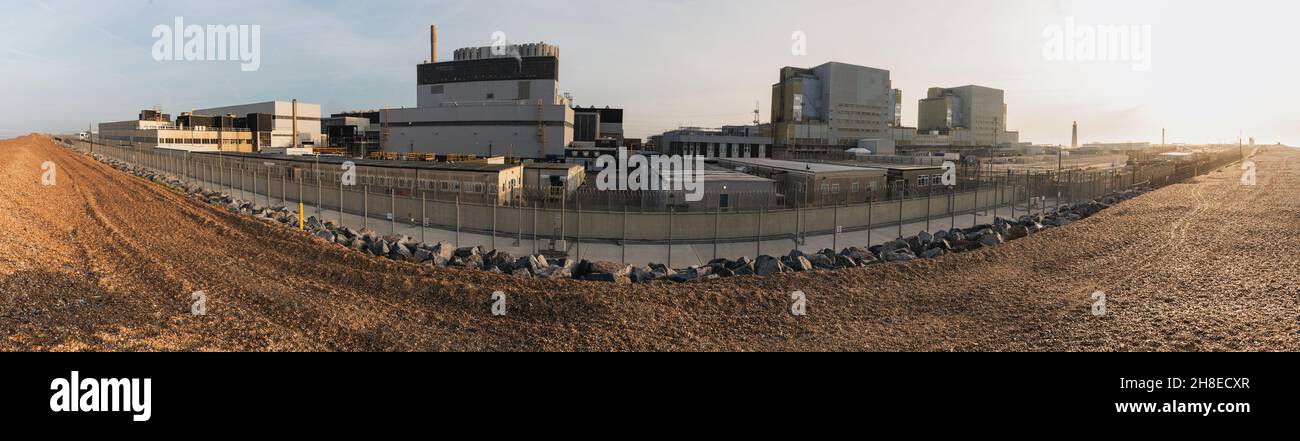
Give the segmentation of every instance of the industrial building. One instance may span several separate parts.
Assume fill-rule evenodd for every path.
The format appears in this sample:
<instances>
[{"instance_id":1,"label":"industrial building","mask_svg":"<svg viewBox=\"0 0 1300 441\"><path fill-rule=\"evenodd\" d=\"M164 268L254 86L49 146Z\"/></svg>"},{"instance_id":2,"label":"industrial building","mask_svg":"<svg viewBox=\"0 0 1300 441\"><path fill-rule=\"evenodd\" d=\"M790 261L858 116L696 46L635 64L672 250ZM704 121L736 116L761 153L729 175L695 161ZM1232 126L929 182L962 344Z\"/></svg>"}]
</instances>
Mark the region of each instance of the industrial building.
<instances>
[{"instance_id":1,"label":"industrial building","mask_svg":"<svg viewBox=\"0 0 1300 441\"><path fill-rule=\"evenodd\" d=\"M919 100L917 137L910 145L971 145L994 146L1019 143L1019 133L1007 131L1007 108L1004 90L972 85L962 87L929 89L927 98Z\"/></svg>"},{"instance_id":2,"label":"industrial building","mask_svg":"<svg viewBox=\"0 0 1300 441\"><path fill-rule=\"evenodd\" d=\"M170 115L154 110L143 110L136 120L103 123L99 124L99 140L107 144L140 149L151 149L156 148L197 152L209 151L250 152L255 151L254 131L249 128L247 119L215 118L198 118L188 114L183 115L174 122L170 120Z\"/></svg>"},{"instance_id":3,"label":"industrial building","mask_svg":"<svg viewBox=\"0 0 1300 441\"><path fill-rule=\"evenodd\" d=\"M893 88L889 71L843 63L831 62L810 69L791 67L781 68L779 82L772 87L772 120L776 157L795 157L812 154L838 153L858 146L860 141L866 139L888 139L891 127L896 126L899 121L901 91Z\"/></svg>"},{"instance_id":4,"label":"industrial building","mask_svg":"<svg viewBox=\"0 0 1300 441\"><path fill-rule=\"evenodd\" d=\"M322 132L330 147L342 149L346 155L359 158L367 157L370 152L380 151L380 141L382 136L380 110L365 110L336 113L322 120Z\"/></svg>"},{"instance_id":5,"label":"industrial building","mask_svg":"<svg viewBox=\"0 0 1300 441\"><path fill-rule=\"evenodd\" d=\"M759 126L725 126L720 129L708 129L688 127L666 132L659 139L663 146L661 152L672 155L701 155L707 158L770 158L772 154L772 136L763 134L763 128Z\"/></svg>"},{"instance_id":6,"label":"industrial building","mask_svg":"<svg viewBox=\"0 0 1300 441\"><path fill-rule=\"evenodd\" d=\"M611 142L616 146L623 146L624 137L623 120L624 110L610 107L600 108L590 107L586 108L574 107L574 147L595 147L598 141L606 141Z\"/></svg>"},{"instance_id":7,"label":"industrial building","mask_svg":"<svg viewBox=\"0 0 1300 441\"><path fill-rule=\"evenodd\" d=\"M294 101L272 101L215 108L199 109L191 112L195 115L218 117L231 116L238 118L259 119L260 123L252 130L259 134L254 140L256 145L253 151L263 151L269 149L282 149L302 147L313 147L324 144L321 134L321 105L302 103Z\"/></svg>"},{"instance_id":8,"label":"industrial building","mask_svg":"<svg viewBox=\"0 0 1300 441\"><path fill-rule=\"evenodd\" d=\"M884 169L820 163L812 163L759 158L729 158L718 160L719 166L773 180L783 189L786 204L802 206L818 206L840 204L853 204L886 199L888 172Z\"/></svg>"},{"instance_id":9,"label":"industrial building","mask_svg":"<svg viewBox=\"0 0 1300 441\"><path fill-rule=\"evenodd\" d=\"M557 201L562 200L566 197L572 197L577 190L585 183L586 174L585 167L579 164L535 162L524 164L523 186L530 200L538 200L542 198Z\"/></svg>"},{"instance_id":10,"label":"industrial building","mask_svg":"<svg viewBox=\"0 0 1300 441\"><path fill-rule=\"evenodd\" d=\"M523 166L518 164L494 164L483 162L449 163L441 162L402 162L355 159L324 155L320 156L306 157L276 154L234 153L223 153L226 164L236 166L252 164L257 167L271 165L290 168L312 181L311 173L315 171L326 188L339 186L343 171L341 166L345 162L351 162L356 165L356 186L373 187L377 191L388 188L411 189L424 192L430 200L459 200L470 203L507 205L523 195ZM231 161L245 158L250 161ZM297 175L286 179L298 179Z\"/></svg>"},{"instance_id":11,"label":"industrial building","mask_svg":"<svg viewBox=\"0 0 1300 441\"><path fill-rule=\"evenodd\" d=\"M417 66L417 108L388 109L380 114L385 125L382 146L385 151L401 153L472 154L482 156L505 155L536 159L561 159L574 138L574 113L569 100L559 92L559 48L543 43L504 46L504 50L494 51L492 47L456 49L453 61L438 62L437 53L437 34L435 26L431 31L430 62Z\"/></svg>"}]
</instances>

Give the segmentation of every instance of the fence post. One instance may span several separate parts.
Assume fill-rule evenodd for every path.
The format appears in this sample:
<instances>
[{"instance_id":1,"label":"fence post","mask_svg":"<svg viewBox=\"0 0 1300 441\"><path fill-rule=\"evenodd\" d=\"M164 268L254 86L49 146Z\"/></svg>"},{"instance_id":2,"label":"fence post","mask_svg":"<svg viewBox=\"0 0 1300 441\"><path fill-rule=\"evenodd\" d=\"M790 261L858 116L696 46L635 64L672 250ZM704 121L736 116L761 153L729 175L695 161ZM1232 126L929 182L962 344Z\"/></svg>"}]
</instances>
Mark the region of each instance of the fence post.
<instances>
[{"instance_id":1,"label":"fence post","mask_svg":"<svg viewBox=\"0 0 1300 441\"><path fill-rule=\"evenodd\" d=\"M339 220L339 224L342 225L344 217L344 186L342 177L340 175L339 184L338 200ZM318 199L323 193L323 184L318 182Z\"/></svg>"},{"instance_id":2,"label":"fence post","mask_svg":"<svg viewBox=\"0 0 1300 441\"><path fill-rule=\"evenodd\" d=\"M905 196L906 195L901 185L902 180L898 182L899 188L899 194L898 198L899 202L898 207L899 207L898 214L898 238L900 239L904 237L903 232L903 212Z\"/></svg>"},{"instance_id":3,"label":"fence post","mask_svg":"<svg viewBox=\"0 0 1300 441\"><path fill-rule=\"evenodd\" d=\"M461 200L459 192L456 196L456 234L455 238L456 242L456 247L459 248L461 247Z\"/></svg>"},{"instance_id":4,"label":"fence post","mask_svg":"<svg viewBox=\"0 0 1300 441\"><path fill-rule=\"evenodd\" d=\"M668 236L668 251L667 264L668 268L672 268L672 259L673 237L673 218L675 207L670 204L669 209Z\"/></svg>"},{"instance_id":5,"label":"fence post","mask_svg":"<svg viewBox=\"0 0 1300 441\"><path fill-rule=\"evenodd\" d=\"M839 230L840 228L838 215L839 211L839 200L835 201L833 218L834 224L833 239L832 250L838 250L838 242ZM715 239L715 249L716 247L716 237Z\"/></svg>"},{"instance_id":6,"label":"fence post","mask_svg":"<svg viewBox=\"0 0 1300 441\"><path fill-rule=\"evenodd\" d=\"M426 194L423 190L421 193L421 244L427 244L427 237L426 233L428 220L427 213L427 199ZM519 228L522 232L522 227Z\"/></svg>"},{"instance_id":7,"label":"fence post","mask_svg":"<svg viewBox=\"0 0 1300 441\"><path fill-rule=\"evenodd\" d=\"M397 213L395 209L395 189L391 186L389 187L390 193L390 211L388 215L390 222L390 235L396 236L395 224L396 224Z\"/></svg>"},{"instance_id":8,"label":"fence post","mask_svg":"<svg viewBox=\"0 0 1300 441\"><path fill-rule=\"evenodd\" d=\"M1007 186L1011 192L1011 196L1008 199L1011 210L1011 216L1010 220L1015 221L1016 219L1016 198L1014 184L1012 181L1013 176L1013 172L1009 167L1007 171L1007 176L1005 180Z\"/></svg>"},{"instance_id":9,"label":"fence post","mask_svg":"<svg viewBox=\"0 0 1300 441\"><path fill-rule=\"evenodd\" d=\"M715 213L715 219L713 233L713 258L714 260L718 259L719 224L720 222L721 207L719 202L716 208Z\"/></svg>"},{"instance_id":10,"label":"fence post","mask_svg":"<svg viewBox=\"0 0 1300 441\"><path fill-rule=\"evenodd\" d=\"M492 230L491 245L493 250L497 249L496 243L497 233L497 206L499 202L498 200L499 196L494 196L492 204Z\"/></svg>"},{"instance_id":11,"label":"fence post","mask_svg":"<svg viewBox=\"0 0 1300 441\"><path fill-rule=\"evenodd\" d=\"M369 220L368 212L368 184L363 187L363 229L368 229L368 218Z\"/></svg>"},{"instance_id":12,"label":"fence post","mask_svg":"<svg viewBox=\"0 0 1300 441\"><path fill-rule=\"evenodd\" d=\"M974 199L972 209L972 220L973 218L972 227L979 224L979 204L980 182L979 173L980 175L980 169L978 165L974 168L976 169L976 174L975 178L972 182L974 183Z\"/></svg>"},{"instance_id":13,"label":"fence post","mask_svg":"<svg viewBox=\"0 0 1300 441\"><path fill-rule=\"evenodd\" d=\"M763 224L762 224L765 214L766 207L765 206L754 212L757 216L756 223L757 227L756 246L756 252L755 259L762 255L763 229Z\"/></svg>"},{"instance_id":14,"label":"fence post","mask_svg":"<svg viewBox=\"0 0 1300 441\"><path fill-rule=\"evenodd\" d=\"M867 229L867 247L869 248L873 245L872 242L873 219L874 207L874 196L868 198L867 207L868 212Z\"/></svg>"},{"instance_id":15,"label":"fence post","mask_svg":"<svg viewBox=\"0 0 1300 441\"><path fill-rule=\"evenodd\" d=\"M282 172L281 177L281 191L282 189L281 197L283 205L288 206L287 199L287 187L286 182L287 178L286 173Z\"/></svg>"},{"instance_id":16,"label":"fence post","mask_svg":"<svg viewBox=\"0 0 1300 441\"><path fill-rule=\"evenodd\" d=\"M533 201L532 205L533 211L532 221L533 251L534 255L538 254L538 236L537 232L538 210L538 201Z\"/></svg>"},{"instance_id":17,"label":"fence post","mask_svg":"<svg viewBox=\"0 0 1300 441\"><path fill-rule=\"evenodd\" d=\"M627 237L627 221L628 213L626 201L625 199L623 202L623 210L621 234L623 240L620 242L621 260L621 264L626 264L626 250L628 246Z\"/></svg>"},{"instance_id":18,"label":"fence post","mask_svg":"<svg viewBox=\"0 0 1300 441\"><path fill-rule=\"evenodd\" d=\"M932 215L932 186L927 188L927 198L926 221L926 232L928 233L932 231L931 219Z\"/></svg>"}]
</instances>

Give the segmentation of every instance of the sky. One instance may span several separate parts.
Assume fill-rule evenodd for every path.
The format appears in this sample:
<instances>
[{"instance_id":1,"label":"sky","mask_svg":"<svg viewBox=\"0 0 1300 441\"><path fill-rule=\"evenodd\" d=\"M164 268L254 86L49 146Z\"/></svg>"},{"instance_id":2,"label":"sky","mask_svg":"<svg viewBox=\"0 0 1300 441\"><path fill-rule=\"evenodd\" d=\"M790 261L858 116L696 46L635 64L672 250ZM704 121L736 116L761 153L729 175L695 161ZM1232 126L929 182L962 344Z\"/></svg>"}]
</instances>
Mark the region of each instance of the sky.
<instances>
[{"instance_id":1,"label":"sky","mask_svg":"<svg viewBox=\"0 0 1300 441\"><path fill-rule=\"evenodd\" d=\"M348 1L8 0L0 22L0 139L28 133L82 131L91 123L133 119L140 109L159 107L172 115L195 108L289 99L321 104L324 112L416 105L415 66L429 57L428 25L439 26L439 58L450 59L455 48L490 45L499 31L512 43L544 41L561 47L560 90L571 93L578 105L624 107L627 136L642 137L683 126L714 127L752 122L756 102L763 122L769 120L771 87L783 66L812 67L832 60L890 70L894 87L904 91L903 125L916 126L917 101L931 88L974 84L1006 90L1009 130L1020 130L1022 142L1069 144L1072 121L1079 121L1082 142L1159 142L1161 127L1168 130L1168 143L1235 143L1239 133L1263 143L1300 144L1300 57L1295 56L1294 18L1300 15L1300 3L1291 1L1105 0L803 0L798 2L759 0L598 0ZM176 16L197 25L259 25L262 63L257 71L243 72L238 61L157 61L154 56L155 26L172 27ZM1063 60L1053 48L1066 46L1053 33L1070 27L1077 30L1126 27L1142 48L1116 60L1096 60L1085 51ZM1070 42L1088 42L1087 31L1075 31ZM1143 30L1150 30L1150 45L1141 45ZM1134 55L1149 52L1149 68Z\"/></svg>"}]
</instances>

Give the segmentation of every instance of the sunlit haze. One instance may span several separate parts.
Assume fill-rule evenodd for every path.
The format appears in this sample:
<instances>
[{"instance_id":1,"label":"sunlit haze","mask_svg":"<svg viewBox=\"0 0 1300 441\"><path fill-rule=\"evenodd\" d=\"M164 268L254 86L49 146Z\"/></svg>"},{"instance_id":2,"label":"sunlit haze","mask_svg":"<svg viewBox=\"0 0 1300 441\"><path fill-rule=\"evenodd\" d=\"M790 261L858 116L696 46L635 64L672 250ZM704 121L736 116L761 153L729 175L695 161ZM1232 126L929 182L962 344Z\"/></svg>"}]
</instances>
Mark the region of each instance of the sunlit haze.
<instances>
[{"instance_id":1,"label":"sunlit haze","mask_svg":"<svg viewBox=\"0 0 1300 441\"><path fill-rule=\"evenodd\" d=\"M1169 143L1235 143L1239 133L1263 143L1300 144L1300 92L1292 86L1300 67L1289 43L1295 42L1294 19L1300 10L1293 2L1233 1L724 1L417 1L401 2L271 1L194 2L12 1L0 17L0 94L5 100L0 138L34 132L83 130L92 123L130 119L141 109L159 106L171 112L257 101L294 99L321 104L323 112L415 105L415 65L428 58L428 25L439 25L441 57L449 58L455 48L490 45L493 32L504 31L512 43L545 41L562 48L560 90L571 93L578 105L624 107L628 137L644 137L683 125L710 127L751 122L756 102L764 122L770 118L771 88L782 66L812 67L831 60L886 69L904 97L903 125L915 126L918 102L929 88L975 84L1006 90L1009 130L1020 130L1022 142L1068 145L1072 121L1079 121L1081 142L1159 141L1161 128L1167 128ZM195 24L248 24L262 27L262 65L257 72L241 72L235 63L160 63L151 57L153 27L171 24L176 16ZM1070 19L1078 26L1150 26L1150 69L1138 71L1130 61L1051 60L1044 53L1052 27L1065 27ZM792 55L792 34L807 35L807 55Z\"/></svg>"}]
</instances>

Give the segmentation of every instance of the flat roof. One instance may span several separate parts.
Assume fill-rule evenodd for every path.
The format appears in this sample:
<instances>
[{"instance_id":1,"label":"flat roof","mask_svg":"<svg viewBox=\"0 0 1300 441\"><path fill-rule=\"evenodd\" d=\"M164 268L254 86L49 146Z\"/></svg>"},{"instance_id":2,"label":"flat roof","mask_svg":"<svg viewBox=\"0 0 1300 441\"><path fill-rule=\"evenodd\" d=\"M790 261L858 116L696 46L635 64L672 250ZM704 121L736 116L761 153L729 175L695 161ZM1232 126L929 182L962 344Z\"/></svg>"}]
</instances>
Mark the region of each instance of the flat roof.
<instances>
[{"instance_id":1,"label":"flat roof","mask_svg":"<svg viewBox=\"0 0 1300 441\"><path fill-rule=\"evenodd\" d=\"M726 162L768 168L804 173L834 173L871 171L884 173L884 169L877 167L864 167L819 163L804 162L757 158L718 158L719 163Z\"/></svg>"},{"instance_id":2,"label":"flat roof","mask_svg":"<svg viewBox=\"0 0 1300 441\"><path fill-rule=\"evenodd\" d=\"M520 167L518 164L488 164L479 162L457 163L409 161L388 161L350 158L346 157L326 155L319 155L299 156L280 154L250 153L220 152L203 152L198 154L220 155L228 157L275 160L308 164L320 163L341 165L345 162L352 162L359 166L382 168L431 170L496 173Z\"/></svg>"},{"instance_id":3,"label":"flat roof","mask_svg":"<svg viewBox=\"0 0 1300 441\"><path fill-rule=\"evenodd\" d=\"M574 168L584 168L584 166L580 164L562 163L525 163L522 165L526 168L561 170L571 170Z\"/></svg>"}]
</instances>

